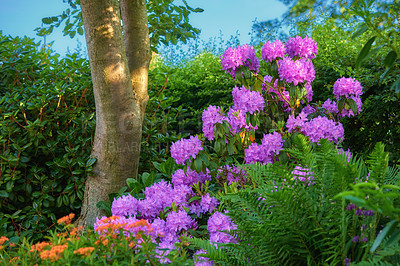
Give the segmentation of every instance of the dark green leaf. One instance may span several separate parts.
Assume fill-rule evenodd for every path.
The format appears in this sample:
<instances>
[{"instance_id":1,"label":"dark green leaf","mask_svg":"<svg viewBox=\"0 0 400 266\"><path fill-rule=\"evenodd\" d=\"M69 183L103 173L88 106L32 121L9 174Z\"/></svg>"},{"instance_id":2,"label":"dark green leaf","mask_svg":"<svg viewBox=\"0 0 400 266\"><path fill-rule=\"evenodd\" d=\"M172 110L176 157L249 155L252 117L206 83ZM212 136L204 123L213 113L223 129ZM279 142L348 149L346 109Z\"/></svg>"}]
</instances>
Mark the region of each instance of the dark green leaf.
<instances>
[{"instance_id":1,"label":"dark green leaf","mask_svg":"<svg viewBox=\"0 0 400 266\"><path fill-rule=\"evenodd\" d=\"M388 233L392 230L392 228L396 227L399 222L396 220L392 220L384 227L375 240L371 248L370 247L370 252L375 252L375 251L380 245L385 238Z\"/></svg>"},{"instance_id":2,"label":"dark green leaf","mask_svg":"<svg viewBox=\"0 0 400 266\"><path fill-rule=\"evenodd\" d=\"M396 94L399 94L400 92L400 77L392 84L391 89L395 91Z\"/></svg>"},{"instance_id":3,"label":"dark green leaf","mask_svg":"<svg viewBox=\"0 0 400 266\"><path fill-rule=\"evenodd\" d=\"M3 190L0 190L0 197L7 198L8 196L8 195L7 191Z\"/></svg>"},{"instance_id":4,"label":"dark green leaf","mask_svg":"<svg viewBox=\"0 0 400 266\"><path fill-rule=\"evenodd\" d=\"M353 39L354 39L360 36L365 32L368 30L368 26L364 24L362 25L361 25L357 31L350 37Z\"/></svg>"},{"instance_id":5,"label":"dark green leaf","mask_svg":"<svg viewBox=\"0 0 400 266\"><path fill-rule=\"evenodd\" d=\"M42 22L45 24L51 24L53 22L52 18L48 17L44 18L43 17Z\"/></svg>"},{"instance_id":6,"label":"dark green leaf","mask_svg":"<svg viewBox=\"0 0 400 266\"><path fill-rule=\"evenodd\" d=\"M397 58L397 53L393 50L389 52L386 56L384 60L384 63L386 67L391 67Z\"/></svg>"},{"instance_id":7,"label":"dark green leaf","mask_svg":"<svg viewBox=\"0 0 400 266\"><path fill-rule=\"evenodd\" d=\"M372 45L376 38L376 36L373 36L373 37L369 39L361 50L357 58L355 65L356 68L358 68L369 53Z\"/></svg>"},{"instance_id":8,"label":"dark green leaf","mask_svg":"<svg viewBox=\"0 0 400 266\"><path fill-rule=\"evenodd\" d=\"M132 192L136 194L140 192L142 190L142 186L137 180L132 178L128 178L127 180L127 184L129 188L130 188Z\"/></svg>"}]
</instances>

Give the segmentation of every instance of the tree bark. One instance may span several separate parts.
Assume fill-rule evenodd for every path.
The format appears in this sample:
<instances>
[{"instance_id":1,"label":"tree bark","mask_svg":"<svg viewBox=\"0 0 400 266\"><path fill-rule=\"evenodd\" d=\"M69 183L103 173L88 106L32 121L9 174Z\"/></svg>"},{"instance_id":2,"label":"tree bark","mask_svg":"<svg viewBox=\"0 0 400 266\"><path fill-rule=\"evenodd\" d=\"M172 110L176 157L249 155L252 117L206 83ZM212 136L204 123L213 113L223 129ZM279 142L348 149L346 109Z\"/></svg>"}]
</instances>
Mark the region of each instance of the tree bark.
<instances>
[{"instance_id":1,"label":"tree bark","mask_svg":"<svg viewBox=\"0 0 400 266\"><path fill-rule=\"evenodd\" d=\"M97 159L93 169L93 175L86 180L84 197L81 214L77 223L84 226L92 225L96 222L96 218L106 214L95 205L100 201L108 201L108 194L117 192L122 187L126 185L126 178L137 178L142 128L142 121L148 97L147 93L148 63L143 64L142 51L137 54L131 51L129 58L129 66L125 48L125 44L131 49L141 49L128 46L128 41L124 43L121 22L120 4L118 0L81 0L82 13L89 56L96 108L96 123L95 136L92 156ZM147 24L146 1L132 1L132 6L125 15L143 17L143 11L146 18L146 28ZM135 31L126 29L125 36L130 36L131 41L135 39ZM140 14L136 15L136 2L142 7L144 2L144 8L140 9ZM124 29L129 26L131 19L124 19ZM131 65L133 70L128 70ZM140 60L135 59L138 55Z\"/></svg>"},{"instance_id":2,"label":"tree bark","mask_svg":"<svg viewBox=\"0 0 400 266\"><path fill-rule=\"evenodd\" d=\"M123 25L124 40L131 80L136 99L140 104L141 115L143 120L147 103L149 98L148 93L148 71L151 58L147 11L146 4L146 0L120 0L121 11L122 15Z\"/></svg>"}]
</instances>

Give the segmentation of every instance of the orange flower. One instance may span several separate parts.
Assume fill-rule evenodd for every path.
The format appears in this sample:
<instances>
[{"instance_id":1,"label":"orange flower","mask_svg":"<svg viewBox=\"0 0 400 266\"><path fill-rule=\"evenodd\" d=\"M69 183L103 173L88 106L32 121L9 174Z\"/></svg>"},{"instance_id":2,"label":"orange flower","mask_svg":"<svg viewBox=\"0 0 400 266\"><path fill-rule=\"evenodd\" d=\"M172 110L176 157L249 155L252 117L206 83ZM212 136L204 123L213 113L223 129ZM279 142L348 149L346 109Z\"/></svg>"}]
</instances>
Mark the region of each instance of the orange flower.
<instances>
[{"instance_id":1,"label":"orange flower","mask_svg":"<svg viewBox=\"0 0 400 266\"><path fill-rule=\"evenodd\" d=\"M76 214L72 213L59 219L57 221L58 224L62 224L65 223L66 225L70 224L72 220L75 216L75 215Z\"/></svg>"},{"instance_id":2,"label":"orange flower","mask_svg":"<svg viewBox=\"0 0 400 266\"><path fill-rule=\"evenodd\" d=\"M17 244L13 243L10 243L9 246L11 247L13 247Z\"/></svg>"},{"instance_id":3,"label":"orange flower","mask_svg":"<svg viewBox=\"0 0 400 266\"><path fill-rule=\"evenodd\" d=\"M86 256L86 257L90 255L90 253L94 251L94 247L81 247L83 248L79 248L79 249L74 251L74 254L78 254L81 255Z\"/></svg>"},{"instance_id":4,"label":"orange flower","mask_svg":"<svg viewBox=\"0 0 400 266\"><path fill-rule=\"evenodd\" d=\"M46 242L42 242L38 243L34 245L31 246L31 248L30 252L34 252L36 251L41 252L43 251L45 247L50 245L50 243Z\"/></svg>"},{"instance_id":5,"label":"orange flower","mask_svg":"<svg viewBox=\"0 0 400 266\"><path fill-rule=\"evenodd\" d=\"M10 239L6 238L8 237L2 236L0 238L0 245L2 245L7 241Z\"/></svg>"},{"instance_id":6,"label":"orange flower","mask_svg":"<svg viewBox=\"0 0 400 266\"><path fill-rule=\"evenodd\" d=\"M45 260L49 260L52 262L56 261L60 258L61 258L64 251L69 246L66 244L62 245L58 245L51 248L51 250L44 250L40 255L41 259Z\"/></svg>"},{"instance_id":7,"label":"orange flower","mask_svg":"<svg viewBox=\"0 0 400 266\"><path fill-rule=\"evenodd\" d=\"M83 230L83 226L78 226L80 227L76 227L71 230L70 235L71 236L76 236L77 234L77 232L81 232Z\"/></svg>"},{"instance_id":8,"label":"orange flower","mask_svg":"<svg viewBox=\"0 0 400 266\"><path fill-rule=\"evenodd\" d=\"M9 262L10 263L14 263L18 261L19 259L18 255L17 257L13 257Z\"/></svg>"}]
</instances>

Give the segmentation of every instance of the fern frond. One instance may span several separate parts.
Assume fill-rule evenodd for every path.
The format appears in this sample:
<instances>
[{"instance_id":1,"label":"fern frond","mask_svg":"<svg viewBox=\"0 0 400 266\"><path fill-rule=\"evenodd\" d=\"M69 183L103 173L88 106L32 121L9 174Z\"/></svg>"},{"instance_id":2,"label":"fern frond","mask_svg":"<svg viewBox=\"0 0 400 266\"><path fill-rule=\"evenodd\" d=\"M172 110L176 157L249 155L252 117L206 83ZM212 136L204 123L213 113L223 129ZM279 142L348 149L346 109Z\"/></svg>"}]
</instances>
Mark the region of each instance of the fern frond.
<instances>
[{"instance_id":1,"label":"fern frond","mask_svg":"<svg viewBox=\"0 0 400 266\"><path fill-rule=\"evenodd\" d=\"M370 178L376 182L377 183L381 184L383 183L386 176L388 165L389 159L389 155L387 151L386 153L384 149L385 145L383 143L379 142L375 145L373 152L369 155L369 156L367 161L366 161L369 166L370 172Z\"/></svg>"}]
</instances>

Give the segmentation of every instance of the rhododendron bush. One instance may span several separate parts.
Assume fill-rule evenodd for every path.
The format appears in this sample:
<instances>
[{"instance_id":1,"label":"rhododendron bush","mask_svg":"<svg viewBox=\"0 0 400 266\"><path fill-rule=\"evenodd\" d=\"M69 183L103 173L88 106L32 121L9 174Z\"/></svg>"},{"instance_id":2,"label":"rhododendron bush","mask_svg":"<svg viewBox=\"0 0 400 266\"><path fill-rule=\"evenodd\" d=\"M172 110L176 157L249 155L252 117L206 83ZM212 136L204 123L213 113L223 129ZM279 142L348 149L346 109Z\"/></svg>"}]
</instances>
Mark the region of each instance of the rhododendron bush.
<instances>
[{"instance_id":1,"label":"rhododendron bush","mask_svg":"<svg viewBox=\"0 0 400 266\"><path fill-rule=\"evenodd\" d=\"M359 82L351 78L341 78L334 85L335 101L330 99L320 106L312 103L312 81L316 78L312 60L318 54L317 45L311 38L296 37L288 39L286 46L280 40L265 43L261 52L263 61L258 60L253 46L245 45L227 49L221 57L222 68L240 83L232 89L233 103L228 110L212 105L205 109L202 116L203 134L179 140L171 146L171 156L179 167L172 175L170 181L162 180L145 189L141 198L128 194L114 200L112 204L112 214L119 218L111 221L116 224L123 224L126 231L131 231L128 225L142 219L146 219L153 230L147 234L157 246L157 252L161 262L166 263L170 261L163 256L176 249L183 236L190 238L194 235L209 239L210 244L219 247L223 244L238 242L229 232L238 228L226 214L224 208L217 199L219 193L254 185L242 166L253 163L270 164L278 162L286 163L291 161L285 150L290 145L292 136L302 134L317 146L320 139L326 139L338 145L344 137L344 131L339 119L344 116L350 116L360 112L362 88ZM314 184L311 172L296 165L293 181L297 179L310 185ZM199 266L213 264L207 258L199 257L194 259ZM105 216L95 224L95 228L101 227ZM206 254L205 250L194 250L196 255Z\"/></svg>"},{"instance_id":2,"label":"rhododendron bush","mask_svg":"<svg viewBox=\"0 0 400 266\"><path fill-rule=\"evenodd\" d=\"M261 51L262 61L256 55L255 49L249 44L227 49L221 57L222 69L239 83L232 89L233 103L227 110L219 106L211 105L205 109L202 116L203 134L179 140L170 147L171 156L175 161L177 169L167 180L160 180L145 188L141 194L133 191L116 198L111 204L112 217L99 217L94 227L101 243L111 234L136 239L130 247L133 252L151 242L154 246L154 257L161 263L170 263L172 256L187 248L185 243L193 237L207 239L212 246L223 249L226 244L236 245L238 241L230 232L239 228L227 214L226 206L220 202L218 196L247 187L255 187L255 183L245 166L251 164L294 164L292 176L287 182L303 184L312 187L315 183L313 172L294 162L286 150L292 146L295 135L303 135L316 147L323 138L339 146L344 137L344 130L340 121L342 117L355 115L361 112L362 103L360 97L362 90L361 83L350 77L342 77L333 84L333 98L319 104L312 102L312 83L315 78L315 73L312 61L318 54L317 44L310 38L297 36L288 40L285 45L281 40L265 43ZM206 258L207 251L192 247L190 253L197 265L212 265L212 261ZM76 251L83 256L88 256L94 250L89 248ZM277 185L271 192L278 190Z\"/></svg>"}]
</instances>

